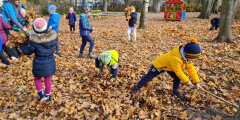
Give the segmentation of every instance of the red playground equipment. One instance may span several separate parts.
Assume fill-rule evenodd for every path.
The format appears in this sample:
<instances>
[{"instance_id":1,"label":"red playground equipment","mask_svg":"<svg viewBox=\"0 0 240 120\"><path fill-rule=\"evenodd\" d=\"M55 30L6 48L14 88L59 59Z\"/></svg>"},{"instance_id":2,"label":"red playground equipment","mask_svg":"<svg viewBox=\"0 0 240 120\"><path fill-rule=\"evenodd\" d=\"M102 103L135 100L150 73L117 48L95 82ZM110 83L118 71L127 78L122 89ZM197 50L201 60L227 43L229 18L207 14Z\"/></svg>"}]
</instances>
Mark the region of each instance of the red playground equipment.
<instances>
[{"instance_id":1,"label":"red playground equipment","mask_svg":"<svg viewBox=\"0 0 240 120\"><path fill-rule=\"evenodd\" d=\"M169 1L165 2L165 9L164 16L164 20L178 20L180 21L185 19L186 13L186 4L188 3L182 0L167 0Z\"/></svg>"}]
</instances>

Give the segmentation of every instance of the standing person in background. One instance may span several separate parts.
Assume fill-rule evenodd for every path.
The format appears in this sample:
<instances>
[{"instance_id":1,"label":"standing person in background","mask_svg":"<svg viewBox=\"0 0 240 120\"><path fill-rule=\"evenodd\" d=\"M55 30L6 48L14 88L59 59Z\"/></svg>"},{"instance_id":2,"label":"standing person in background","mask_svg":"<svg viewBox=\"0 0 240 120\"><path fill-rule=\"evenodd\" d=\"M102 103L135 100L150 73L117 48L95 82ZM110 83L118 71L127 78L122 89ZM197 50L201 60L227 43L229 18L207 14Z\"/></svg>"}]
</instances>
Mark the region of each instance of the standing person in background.
<instances>
[{"instance_id":1,"label":"standing person in background","mask_svg":"<svg viewBox=\"0 0 240 120\"><path fill-rule=\"evenodd\" d=\"M137 14L136 10L134 6L131 6L131 10L132 9L130 16L132 17L130 19L126 19L128 22L129 27L127 29L127 33L126 31L127 35L127 38L130 43L130 33L133 32L133 34L134 42L135 42L137 37L136 32L137 18Z\"/></svg>"},{"instance_id":2,"label":"standing person in background","mask_svg":"<svg viewBox=\"0 0 240 120\"><path fill-rule=\"evenodd\" d=\"M69 19L70 30L70 34L73 33L75 33L75 26L76 20L76 16L74 12L74 11L72 6L69 10L69 14L67 15L66 19Z\"/></svg>"},{"instance_id":3,"label":"standing person in background","mask_svg":"<svg viewBox=\"0 0 240 120\"><path fill-rule=\"evenodd\" d=\"M84 53L83 52L85 47L88 41L89 43L90 41L89 54L88 52L88 57L91 58L95 59L97 56L93 54L92 53L95 43L93 39L90 37L90 33L92 33L94 29L94 28L89 25L89 21L88 16L91 15L91 8L88 6L84 8L84 14L83 12L80 16L79 23L80 35L82 38L82 44L80 49L80 53L78 58L81 58L86 56L82 54Z\"/></svg>"},{"instance_id":4,"label":"standing person in background","mask_svg":"<svg viewBox=\"0 0 240 120\"><path fill-rule=\"evenodd\" d=\"M49 30L53 30L57 33L57 37L59 32L58 25L59 27L60 14L56 13L56 9L58 8L54 5L50 5L48 8L48 13L49 11L50 17L48 23L48 28ZM60 45L58 40L58 36L56 40L56 55L60 55Z\"/></svg>"}]
</instances>

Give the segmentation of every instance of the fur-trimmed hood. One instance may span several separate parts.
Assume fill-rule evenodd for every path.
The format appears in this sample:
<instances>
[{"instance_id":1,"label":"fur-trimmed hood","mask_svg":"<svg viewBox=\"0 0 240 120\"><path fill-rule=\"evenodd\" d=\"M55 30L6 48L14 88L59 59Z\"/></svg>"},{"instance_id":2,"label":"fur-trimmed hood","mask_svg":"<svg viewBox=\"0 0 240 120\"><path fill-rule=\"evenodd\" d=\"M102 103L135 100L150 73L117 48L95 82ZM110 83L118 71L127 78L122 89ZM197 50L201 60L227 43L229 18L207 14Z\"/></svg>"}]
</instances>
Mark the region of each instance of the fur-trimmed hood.
<instances>
[{"instance_id":1,"label":"fur-trimmed hood","mask_svg":"<svg viewBox=\"0 0 240 120\"><path fill-rule=\"evenodd\" d=\"M49 42L55 40L56 40L57 36L57 33L53 30L49 31L47 33L39 34L35 33L30 35L29 39L31 40L29 41L32 41L36 43L40 43L38 44L43 43Z\"/></svg>"}]
</instances>

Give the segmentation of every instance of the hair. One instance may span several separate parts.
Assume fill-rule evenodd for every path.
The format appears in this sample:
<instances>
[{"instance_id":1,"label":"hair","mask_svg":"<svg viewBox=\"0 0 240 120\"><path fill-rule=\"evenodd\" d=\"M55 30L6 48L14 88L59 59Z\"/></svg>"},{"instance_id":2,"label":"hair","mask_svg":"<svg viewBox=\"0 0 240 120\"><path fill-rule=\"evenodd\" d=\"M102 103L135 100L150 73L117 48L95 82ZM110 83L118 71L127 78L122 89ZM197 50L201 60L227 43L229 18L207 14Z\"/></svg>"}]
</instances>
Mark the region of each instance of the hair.
<instances>
[{"instance_id":1,"label":"hair","mask_svg":"<svg viewBox=\"0 0 240 120\"><path fill-rule=\"evenodd\" d=\"M15 2L17 0L12 0L8 1L14 6L15 10L17 10L18 13L20 10L20 6L22 5L16 5Z\"/></svg>"}]
</instances>

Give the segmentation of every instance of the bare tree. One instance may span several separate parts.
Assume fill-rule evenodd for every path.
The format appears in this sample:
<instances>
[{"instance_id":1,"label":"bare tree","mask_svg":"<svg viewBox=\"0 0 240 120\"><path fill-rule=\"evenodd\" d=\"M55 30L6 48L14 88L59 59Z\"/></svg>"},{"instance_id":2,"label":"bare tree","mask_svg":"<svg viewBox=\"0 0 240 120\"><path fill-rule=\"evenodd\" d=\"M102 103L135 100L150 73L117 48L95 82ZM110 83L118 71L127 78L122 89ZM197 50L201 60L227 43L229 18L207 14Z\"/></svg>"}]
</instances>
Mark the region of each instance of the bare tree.
<instances>
[{"instance_id":1,"label":"bare tree","mask_svg":"<svg viewBox=\"0 0 240 120\"><path fill-rule=\"evenodd\" d=\"M124 0L125 4L125 8L129 7L129 1L131 0Z\"/></svg>"},{"instance_id":2,"label":"bare tree","mask_svg":"<svg viewBox=\"0 0 240 120\"><path fill-rule=\"evenodd\" d=\"M160 11L160 6L161 8L160 4L161 6L161 0L153 0L153 3L152 12L157 13L161 12Z\"/></svg>"},{"instance_id":3,"label":"bare tree","mask_svg":"<svg viewBox=\"0 0 240 120\"><path fill-rule=\"evenodd\" d=\"M77 11L78 9L78 5L77 7L78 3L78 0L75 0L75 7Z\"/></svg>"},{"instance_id":4,"label":"bare tree","mask_svg":"<svg viewBox=\"0 0 240 120\"><path fill-rule=\"evenodd\" d=\"M217 14L218 14L218 10L220 2L220 0L214 0L213 7L212 6L212 11L210 12Z\"/></svg>"},{"instance_id":5,"label":"bare tree","mask_svg":"<svg viewBox=\"0 0 240 120\"><path fill-rule=\"evenodd\" d=\"M214 0L201 0L202 7L200 15L199 14L198 18L207 19L209 19L209 15L210 16L213 5L214 1L213 3Z\"/></svg>"},{"instance_id":6,"label":"bare tree","mask_svg":"<svg viewBox=\"0 0 240 120\"><path fill-rule=\"evenodd\" d=\"M231 37L231 25L233 17L232 17L235 10L234 9L234 5L236 1L239 1L237 0L223 0L222 3L223 5L221 7L221 13L220 24L219 31L218 35L212 42L216 41L219 42L234 43Z\"/></svg>"},{"instance_id":7,"label":"bare tree","mask_svg":"<svg viewBox=\"0 0 240 120\"><path fill-rule=\"evenodd\" d=\"M235 12L238 4L240 0L234 0L233 7L234 12L233 10L232 20L231 22L233 25L233 21L235 16Z\"/></svg>"},{"instance_id":8,"label":"bare tree","mask_svg":"<svg viewBox=\"0 0 240 120\"><path fill-rule=\"evenodd\" d=\"M140 21L139 29L142 29L146 28L146 21L147 17L148 7L149 0L143 0L142 4L142 8L141 12Z\"/></svg>"},{"instance_id":9,"label":"bare tree","mask_svg":"<svg viewBox=\"0 0 240 120\"><path fill-rule=\"evenodd\" d=\"M102 7L103 11L102 9L103 12L107 12L107 0L103 0L103 9Z\"/></svg>"}]
</instances>

